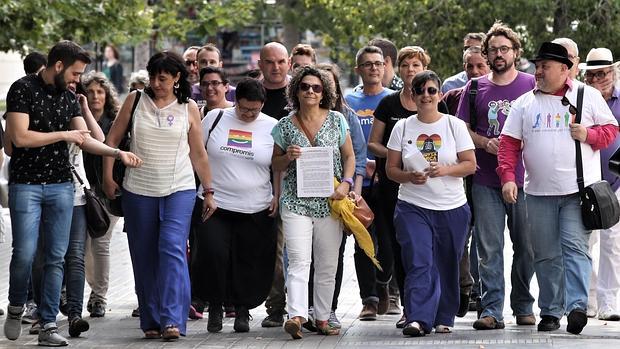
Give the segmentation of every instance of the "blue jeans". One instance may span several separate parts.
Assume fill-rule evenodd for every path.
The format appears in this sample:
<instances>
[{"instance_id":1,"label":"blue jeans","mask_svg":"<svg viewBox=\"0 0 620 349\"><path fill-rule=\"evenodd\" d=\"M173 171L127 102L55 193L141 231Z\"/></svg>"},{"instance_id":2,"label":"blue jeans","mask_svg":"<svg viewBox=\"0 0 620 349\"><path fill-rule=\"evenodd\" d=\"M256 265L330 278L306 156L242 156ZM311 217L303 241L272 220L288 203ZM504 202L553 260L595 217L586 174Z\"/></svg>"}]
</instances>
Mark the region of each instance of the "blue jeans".
<instances>
[{"instance_id":1,"label":"blue jeans","mask_svg":"<svg viewBox=\"0 0 620 349\"><path fill-rule=\"evenodd\" d=\"M28 285L33 261L36 250L39 233L40 219L43 215L44 253L44 270L41 282L41 296L38 312L42 324L55 323L58 310L63 274L63 262L68 247L73 207L74 188L71 182L56 184L11 184L9 192L9 203L13 240L12 244L13 250L10 264L9 299L10 304L14 306L20 306L26 303L28 294Z\"/></svg>"},{"instance_id":2,"label":"blue jeans","mask_svg":"<svg viewBox=\"0 0 620 349\"><path fill-rule=\"evenodd\" d=\"M582 224L579 193L569 195L557 196L542 196L526 195L525 199L527 208L528 219L531 225L531 240L534 253L534 264L540 289L538 303L542 315L549 315L560 318L565 314L575 309L587 310L588 290L589 280L592 268L588 248L589 233Z\"/></svg>"},{"instance_id":3,"label":"blue jeans","mask_svg":"<svg viewBox=\"0 0 620 349\"><path fill-rule=\"evenodd\" d=\"M533 314L533 307L534 299L529 291L529 285L534 273L532 248L529 239L528 227L523 190L519 188L517 204L506 204L502 198L501 189L480 185L474 183L472 191L475 216L475 229L479 266L479 274L481 286L481 299L483 311L481 317L490 316L499 321L503 321L503 311L505 292L504 269L504 260L503 256L505 223L506 215L511 240L513 245L513 259L511 271L511 285L510 303L514 316Z\"/></svg>"},{"instance_id":4,"label":"blue jeans","mask_svg":"<svg viewBox=\"0 0 620 349\"><path fill-rule=\"evenodd\" d=\"M85 266L84 262L85 248L85 243L87 234L86 213L85 205L80 206L74 206L70 232L69 244L67 252L65 256L65 280L68 309L68 318L71 319L76 316L81 317L83 305L85 277Z\"/></svg>"}]
</instances>

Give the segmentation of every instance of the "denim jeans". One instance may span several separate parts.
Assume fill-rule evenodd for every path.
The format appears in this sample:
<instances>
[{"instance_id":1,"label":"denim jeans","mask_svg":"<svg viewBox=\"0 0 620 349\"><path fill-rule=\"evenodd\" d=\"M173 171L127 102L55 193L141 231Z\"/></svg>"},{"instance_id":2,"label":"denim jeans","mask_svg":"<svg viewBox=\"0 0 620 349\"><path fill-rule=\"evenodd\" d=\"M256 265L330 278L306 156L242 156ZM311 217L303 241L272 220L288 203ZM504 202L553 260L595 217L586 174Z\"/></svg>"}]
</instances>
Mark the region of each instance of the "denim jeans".
<instances>
[{"instance_id":1,"label":"denim jeans","mask_svg":"<svg viewBox=\"0 0 620 349\"><path fill-rule=\"evenodd\" d=\"M87 235L86 212L85 205L74 206L70 231L69 244L65 259L64 271L68 309L68 315L69 319L77 316L81 317L83 306L85 275L85 243Z\"/></svg>"},{"instance_id":2,"label":"denim jeans","mask_svg":"<svg viewBox=\"0 0 620 349\"><path fill-rule=\"evenodd\" d=\"M9 203L11 219L13 240L12 244L13 250L10 264L9 301L11 305L20 306L26 303L28 294L28 285L33 261L36 250L39 233L40 219L43 215L44 253L45 258L43 275L41 282L41 299L38 310L42 325L55 322L58 311L63 274L63 263L68 246L73 208L74 190L72 181L58 184L10 184Z\"/></svg>"},{"instance_id":3,"label":"denim jeans","mask_svg":"<svg viewBox=\"0 0 620 349\"><path fill-rule=\"evenodd\" d=\"M560 318L566 313L578 308L583 310L587 310L588 287L591 270L591 259L588 253L588 247L589 233L582 224L579 193L560 196L542 196L526 195L525 199L529 223L531 224L531 239L534 255L534 264L540 289L538 303L542 315L549 315Z\"/></svg>"},{"instance_id":4,"label":"denim jeans","mask_svg":"<svg viewBox=\"0 0 620 349\"><path fill-rule=\"evenodd\" d=\"M513 246L513 259L511 271L511 286L510 303L514 316L533 314L533 305L534 299L529 291L529 285L534 273L533 260L533 254L529 237L523 190L519 188L517 204L506 204L502 198L501 189L480 185L474 183L472 191L475 215L475 229L479 266L479 274L481 285L481 299L483 311L481 317L490 316L499 321L503 321L503 311L505 292L504 269L504 234L506 218Z\"/></svg>"}]
</instances>

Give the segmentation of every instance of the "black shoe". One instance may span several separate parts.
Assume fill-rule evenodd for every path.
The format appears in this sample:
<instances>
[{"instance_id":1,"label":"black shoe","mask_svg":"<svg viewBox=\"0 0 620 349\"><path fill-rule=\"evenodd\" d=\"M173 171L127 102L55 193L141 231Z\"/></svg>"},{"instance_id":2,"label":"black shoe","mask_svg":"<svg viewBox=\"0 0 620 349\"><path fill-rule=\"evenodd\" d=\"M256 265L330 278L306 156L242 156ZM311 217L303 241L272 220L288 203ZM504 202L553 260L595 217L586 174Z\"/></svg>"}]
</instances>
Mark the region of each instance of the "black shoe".
<instances>
[{"instance_id":1,"label":"black shoe","mask_svg":"<svg viewBox=\"0 0 620 349\"><path fill-rule=\"evenodd\" d=\"M580 334L587 323L587 314L585 310L581 309L573 309L569 314L567 318L568 322L567 329L566 327L567 332L574 334Z\"/></svg>"},{"instance_id":2,"label":"black shoe","mask_svg":"<svg viewBox=\"0 0 620 349\"><path fill-rule=\"evenodd\" d=\"M106 304L100 301L96 301L91 304L90 303L87 305L87 309L90 313L90 317L96 318L103 317L105 316L106 308L105 310Z\"/></svg>"},{"instance_id":3,"label":"black shoe","mask_svg":"<svg viewBox=\"0 0 620 349\"><path fill-rule=\"evenodd\" d=\"M75 316L69 320L69 328L68 332L71 337L79 337L82 332L85 332L89 330L89 323L85 320L78 316Z\"/></svg>"},{"instance_id":4,"label":"black shoe","mask_svg":"<svg viewBox=\"0 0 620 349\"><path fill-rule=\"evenodd\" d=\"M249 312L247 308L243 306L238 306L234 308L236 313L234 324L234 328L235 332L249 332L249 326L250 316Z\"/></svg>"},{"instance_id":5,"label":"black shoe","mask_svg":"<svg viewBox=\"0 0 620 349\"><path fill-rule=\"evenodd\" d=\"M261 326L266 328L273 327L283 327L284 323L284 317L283 313L278 311L274 311L273 313L269 314L265 317L261 323Z\"/></svg>"},{"instance_id":6,"label":"black shoe","mask_svg":"<svg viewBox=\"0 0 620 349\"><path fill-rule=\"evenodd\" d=\"M469 309L469 295L467 294L461 293L460 296L460 301L458 310L456 314L457 317L464 317L467 313Z\"/></svg>"},{"instance_id":7,"label":"black shoe","mask_svg":"<svg viewBox=\"0 0 620 349\"><path fill-rule=\"evenodd\" d=\"M68 316L68 304L66 294L66 289L63 288L61 292L61 295L59 305L59 310L64 316Z\"/></svg>"},{"instance_id":8,"label":"black shoe","mask_svg":"<svg viewBox=\"0 0 620 349\"><path fill-rule=\"evenodd\" d=\"M538 331L552 331L556 330L560 328L560 319L553 316L547 315L543 315L541 316L541 320L539 323L537 327Z\"/></svg>"},{"instance_id":9,"label":"black shoe","mask_svg":"<svg viewBox=\"0 0 620 349\"><path fill-rule=\"evenodd\" d=\"M396 322L396 328L397 328L401 329L405 327L407 320L406 316L403 311L403 314L400 319Z\"/></svg>"},{"instance_id":10,"label":"black shoe","mask_svg":"<svg viewBox=\"0 0 620 349\"><path fill-rule=\"evenodd\" d=\"M481 314L483 310L481 302L481 297L477 297L476 300L476 305L477 319L480 319Z\"/></svg>"},{"instance_id":11,"label":"black shoe","mask_svg":"<svg viewBox=\"0 0 620 349\"><path fill-rule=\"evenodd\" d=\"M212 304L209 308L207 330L212 333L220 332L222 329L222 323L223 315L222 306L216 306Z\"/></svg>"}]
</instances>

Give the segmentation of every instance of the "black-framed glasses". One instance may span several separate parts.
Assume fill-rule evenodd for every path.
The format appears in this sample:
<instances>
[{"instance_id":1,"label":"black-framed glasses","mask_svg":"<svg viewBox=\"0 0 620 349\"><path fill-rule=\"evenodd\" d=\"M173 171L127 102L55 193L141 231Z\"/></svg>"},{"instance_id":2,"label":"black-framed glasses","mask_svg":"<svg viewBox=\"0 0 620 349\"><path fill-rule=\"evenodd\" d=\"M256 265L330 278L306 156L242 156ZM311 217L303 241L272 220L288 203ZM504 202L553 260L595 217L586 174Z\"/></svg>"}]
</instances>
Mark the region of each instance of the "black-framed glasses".
<instances>
[{"instance_id":1,"label":"black-framed glasses","mask_svg":"<svg viewBox=\"0 0 620 349\"><path fill-rule=\"evenodd\" d=\"M185 60L185 65L188 66L197 65L197 61L195 60Z\"/></svg>"},{"instance_id":2,"label":"black-framed glasses","mask_svg":"<svg viewBox=\"0 0 620 349\"><path fill-rule=\"evenodd\" d=\"M212 86L215 88L216 88L225 82L216 80L206 81L206 80L200 82L200 87L205 88L209 88L207 87Z\"/></svg>"},{"instance_id":3,"label":"black-framed glasses","mask_svg":"<svg viewBox=\"0 0 620 349\"><path fill-rule=\"evenodd\" d=\"M613 71L613 69L611 69L607 71L598 71L595 73L590 71L586 71L585 76L586 79L588 80L592 80L595 78L597 78L599 80L603 79Z\"/></svg>"},{"instance_id":4,"label":"black-framed glasses","mask_svg":"<svg viewBox=\"0 0 620 349\"><path fill-rule=\"evenodd\" d=\"M373 67L377 67L375 68L379 69L385 66L385 62L381 61L377 61L373 62L368 61L358 65L359 68L370 69L372 69Z\"/></svg>"},{"instance_id":5,"label":"black-framed glasses","mask_svg":"<svg viewBox=\"0 0 620 349\"><path fill-rule=\"evenodd\" d=\"M508 53L509 51L513 49L513 47L503 45L505 46L495 47L489 47L488 49L488 53L492 54L496 54L498 51L504 54Z\"/></svg>"},{"instance_id":6,"label":"black-framed glasses","mask_svg":"<svg viewBox=\"0 0 620 349\"><path fill-rule=\"evenodd\" d=\"M323 89L322 85L316 84L310 84L302 82L301 82L299 86L302 91L309 91L307 90L312 89L314 93L322 93Z\"/></svg>"},{"instance_id":7,"label":"black-framed glasses","mask_svg":"<svg viewBox=\"0 0 620 349\"><path fill-rule=\"evenodd\" d=\"M238 103L237 106L236 106L241 113L243 114L247 113L256 114L260 112L261 112L263 106L261 104L261 107L257 108L249 108L241 107Z\"/></svg>"},{"instance_id":8,"label":"black-framed glasses","mask_svg":"<svg viewBox=\"0 0 620 349\"><path fill-rule=\"evenodd\" d=\"M426 92L427 94L431 96L436 95L439 91L437 88L433 87L423 88L425 87L414 87L413 90L414 94L418 95L422 95Z\"/></svg>"},{"instance_id":9,"label":"black-framed glasses","mask_svg":"<svg viewBox=\"0 0 620 349\"><path fill-rule=\"evenodd\" d=\"M563 106L569 106L569 112L574 115L575 114L577 114L577 108L573 105L570 102L566 96L563 96L561 102Z\"/></svg>"}]
</instances>

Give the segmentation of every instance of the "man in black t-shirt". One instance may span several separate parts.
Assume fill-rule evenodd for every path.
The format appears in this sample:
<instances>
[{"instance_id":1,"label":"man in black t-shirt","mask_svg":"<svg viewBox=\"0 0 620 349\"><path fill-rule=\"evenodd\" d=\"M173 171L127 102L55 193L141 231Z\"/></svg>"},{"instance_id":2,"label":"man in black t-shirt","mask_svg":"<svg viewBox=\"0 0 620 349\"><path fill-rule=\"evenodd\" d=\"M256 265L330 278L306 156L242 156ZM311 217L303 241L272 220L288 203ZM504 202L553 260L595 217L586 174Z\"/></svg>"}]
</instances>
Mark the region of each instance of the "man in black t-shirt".
<instances>
[{"instance_id":1,"label":"man in black t-shirt","mask_svg":"<svg viewBox=\"0 0 620 349\"><path fill-rule=\"evenodd\" d=\"M90 137L76 97L73 93L86 66L91 60L87 53L75 43L62 40L49 51L47 67L37 75L28 75L13 83L7 95L6 132L12 144L12 153L9 180L9 206L11 214L13 245L10 267L9 303L4 328L5 337L14 341L21 335L21 318L27 297L31 266L36 250L39 231L44 234L44 274L42 279L40 302L38 310L41 327L38 340L41 346L63 346L68 344L67 340L58 334L56 319L59 309L60 292L63 276L63 262L68 246L74 199L74 189L67 144L74 143L89 152L104 156L114 156L130 167L140 166L141 160L131 153L111 148ZM42 229L38 229L43 214Z\"/></svg>"}]
</instances>

